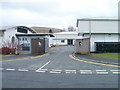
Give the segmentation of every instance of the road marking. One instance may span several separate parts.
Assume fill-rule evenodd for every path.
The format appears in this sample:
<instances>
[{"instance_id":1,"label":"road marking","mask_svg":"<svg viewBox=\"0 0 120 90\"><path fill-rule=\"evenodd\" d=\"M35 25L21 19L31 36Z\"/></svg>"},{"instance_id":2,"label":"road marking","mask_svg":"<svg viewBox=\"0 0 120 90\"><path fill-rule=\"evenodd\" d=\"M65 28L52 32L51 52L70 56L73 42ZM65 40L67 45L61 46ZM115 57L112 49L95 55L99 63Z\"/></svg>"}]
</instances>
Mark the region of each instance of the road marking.
<instances>
[{"instance_id":1,"label":"road marking","mask_svg":"<svg viewBox=\"0 0 120 90\"><path fill-rule=\"evenodd\" d=\"M57 69L52 69L52 71L56 71L61 72L63 70Z\"/></svg>"},{"instance_id":2,"label":"road marking","mask_svg":"<svg viewBox=\"0 0 120 90\"><path fill-rule=\"evenodd\" d=\"M92 72L82 72L84 71L80 72L80 74L92 74Z\"/></svg>"},{"instance_id":3,"label":"road marking","mask_svg":"<svg viewBox=\"0 0 120 90\"><path fill-rule=\"evenodd\" d=\"M98 72L105 71L107 70L96 70Z\"/></svg>"},{"instance_id":4,"label":"road marking","mask_svg":"<svg viewBox=\"0 0 120 90\"><path fill-rule=\"evenodd\" d=\"M63 71L59 69L53 69L49 72L52 73L61 73Z\"/></svg>"},{"instance_id":5,"label":"road marking","mask_svg":"<svg viewBox=\"0 0 120 90\"><path fill-rule=\"evenodd\" d=\"M0 70L4 70L4 68L0 68Z\"/></svg>"},{"instance_id":6,"label":"road marking","mask_svg":"<svg viewBox=\"0 0 120 90\"><path fill-rule=\"evenodd\" d=\"M120 70L109 70L113 72L116 71L114 72L120 71Z\"/></svg>"},{"instance_id":7,"label":"road marking","mask_svg":"<svg viewBox=\"0 0 120 90\"><path fill-rule=\"evenodd\" d=\"M66 71L65 73L67 74L72 73L76 74L78 72L70 72Z\"/></svg>"},{"instance_id":8,"label":"road marking","mask_svg":"<svg viewBox=\"0 0 120 90\"><path fill-rule=\"evenodd\" d=\"M82 72L91 72L93 70L79 70Z\"/></svg>"},{"instance_id":9,"label":"road marking","mask_svg":"<svg viewBox=\"0 0 120 90\"><path fill-rule=\"evenodd\" d=\"M76 74L76 70L65 70L65 73L68 74L68 73L72 73Z\"/></svg>"},{"instance_id":10,"label":"road marking","mask_svg":"<svg viewBox=\"0 0 120 90\"><path fill-rule=\"evenodd\" d=\"M5 69L9 71L14 71L16 69Z\"/></svg>"},{"instance_id":11,"label":"road marking","mask_svg":"<svg viewBox=\"0 0 120 90\"><path fill-rule=\"evenodd\" d=\"M97 72L97 74L108 74L108 72Z\"/></svg>"},{"instance_id":12,"label":"road marking","mask_svg":"<svg viewBox=\"0 0 120 90\"><path fill-rule=\"evenodd\" d=\"M46 69L43 69L39 70L37 71L36 69L36 72L46 72L48 70Z\"/></svg>"},{"instance_id":13,"label":"road marking","mask_svg":"<svg viewBox=\"0 0 120 90\"><path fill-rule=\"evenodd\" d=\"M111 72L114 74L120 74L120 72Z\"/></svg>"},{"instance_id":14,"label":"road marking","mask_svg":"<svg viewBox=\"0 0 120 90\"><path fill-rule=\"evenodd\" d=\"M50 61L48 61L48 62L43 65L43 66L36 70L36 72L38 72L44 67L50 63Z\"/></svg>"},{"instance_id":15,"label":"road marking","mask_svg":"<svg viewBox=\"0 0 120 90\"><path fill-rule=\"evenodd\" d=\"M75 70L64 70L67 71L72 72L73 71L77 71Z\"/></svg>"},{"instance_id":16,"label":"road marking","mask_svg":"<svg viewBox=\"0 0 120 90\"><path fill-rule=\"evenodd\" d=\"M50 54L45 54L43 55L31 57L20 58L16 59L12 59L4 60L0 60L0 62L4 62L13 61L17 61L28 60L37 58L47 56Z\"/></svg>"},{"instance_id":17,"label":"road marking","mask_svg":"<svg viewBox=\"0 0 120 90\"><path fill-rule=\"evenodd\" d=\"M20 71L23 72L21 71L26 72L30 70L22 69L18 69L18 71Z\"/></svg>"},{"instance_id":18,"label":"road marking","mask_svg":"<svg viewBox=\"0 0 120 90\"><path fill-rule=\"evenodd\" d=\"M75 60L87 63L99 65L107 66L116 67L120 67L120 65L107 64L95 62L83 60L79 59L72 55L69 55L69 57Z\"/></svg>"},{"instance_id":19,"label":"road marking","mask_svg":"<svg viewBox=\"0 0 120 90\"><path fill-rule=\"evenodd\" d=\"M50 71L50 73L60 73L62 72L54 71Z\"/></svg>"}]
</instances>

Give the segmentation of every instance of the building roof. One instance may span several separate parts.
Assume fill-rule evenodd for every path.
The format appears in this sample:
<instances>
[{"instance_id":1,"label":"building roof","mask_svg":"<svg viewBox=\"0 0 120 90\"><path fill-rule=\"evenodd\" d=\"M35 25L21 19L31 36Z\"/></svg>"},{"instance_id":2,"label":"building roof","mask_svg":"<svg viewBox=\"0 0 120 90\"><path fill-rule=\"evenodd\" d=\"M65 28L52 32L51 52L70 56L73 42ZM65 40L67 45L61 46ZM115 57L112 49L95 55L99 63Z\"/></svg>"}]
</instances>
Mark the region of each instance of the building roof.
<instances>
[{"instance_id":1,"label":"building roof","mask_svg":"<svg viewBox=\"0 0 120 90\"><path fill-rule=\"evenodd\" d=\"M78 27L78 22L81 21L119 21L120 19L120 18L112 18L106 17L108 18L87 18L77 19L77 22L76 26Z\"/></svg>"},{"instance_id":2,"label":"building roof","mask_svg":"<svg viewBox=\"0 0 120 90\"><path fill-rule=\"evenodd\" d=\"M45 33L47 34L43 33L35 33L31 34L16 34L17 37L22 36L47 36L54 37L54 35L50 34Z\"/></svg>"},{"instance_id":3,"label":"building roof","mask_svg":"<svg viewBox=\"0 0 120 90\"><path fill-rule=\"evenodd\" d=\"M37 32L33 29L25 26L0 26L0 30L8 30L12 28L23 28L28 30L32 32L32 33L36 33Z\"/></svg>"},{"instance_id":4,"label":"building roof","mask_svg":"<svg viewBox=\"0 0 120 90\"><path fill-rule=\"evenodd\" d=\"M55 33L55 35L67 35L70 34L68 35L72 34L70 35L77 34L79 33L77 32L58 32L60 33Z\"/></svg>"}]
</instances>

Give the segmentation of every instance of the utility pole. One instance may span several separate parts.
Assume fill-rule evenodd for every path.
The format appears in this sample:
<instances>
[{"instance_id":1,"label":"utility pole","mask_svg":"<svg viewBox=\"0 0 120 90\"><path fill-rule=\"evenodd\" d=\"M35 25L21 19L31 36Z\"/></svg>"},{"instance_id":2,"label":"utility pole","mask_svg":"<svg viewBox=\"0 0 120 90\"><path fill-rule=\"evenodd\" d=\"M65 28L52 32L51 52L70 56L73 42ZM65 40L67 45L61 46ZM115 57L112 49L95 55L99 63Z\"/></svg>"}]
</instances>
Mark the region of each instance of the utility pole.
<instances>
[{"instance_id":1,"label":"utility pole","mask_svg":"<svg viewBox=\"0 0 120 90\"><path fill-rule=\"evenodd\" d=\"M89 40L90 38L89 44L89 48L91 51L91 20L89 20Z\"/></svg>"}]
</instances>

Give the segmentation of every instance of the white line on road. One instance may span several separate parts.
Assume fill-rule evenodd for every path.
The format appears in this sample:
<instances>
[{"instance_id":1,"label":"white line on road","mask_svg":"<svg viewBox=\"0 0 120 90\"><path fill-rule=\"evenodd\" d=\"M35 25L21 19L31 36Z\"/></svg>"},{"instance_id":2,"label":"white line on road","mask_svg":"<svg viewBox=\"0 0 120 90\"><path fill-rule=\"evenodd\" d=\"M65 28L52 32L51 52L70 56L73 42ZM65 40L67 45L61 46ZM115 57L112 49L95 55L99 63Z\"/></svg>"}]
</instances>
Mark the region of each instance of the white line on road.
<instances>
[{"instance_id":1,"label":"white line on road","mask_svg":"<svg viewBox=\"0 0 120 90\"><path fill-rule=\"evenodd\" d=\"M120 70L111 70L109 71L116 72L120 71Z\"/></svg>"},{"instance_id":2,"label":"white line on road","mask_svg":"<svg viewBox=\"0 0 120 90\"><path fill-rule=\"evenodd\" d=\"M0 70L4 70L4 68L0 68Z\"/></svg>"},{"instance_id":3,"label":"white line on road","mask_svg":"<svg viewBox=\"0 0 120 90\"><path fill-rule=\"evenodd\" d=\"M120 74L120 72L111 72L114 74Z\"/></svg>"},{"instance_id":4,"label":"white line on road","mask_svg":"<svg viewBox=\"0 0 120 90\"><path fill-rule=\"evenodd\" d=\"M67 72L76 72L76 70L64 70Z\"/></svg>"},{"instance_id":5,"label":"white line on road","mask_svg":"<svg viewBox=\"0 0 120 90\"><path fill-rule=\"evenodd\" d=\"M35 71L38 72L47 72L44 70L38 70L40 71Z\"/></svg>"},{"instance_id":6,"label":"white line on road","mask_svg":"<svg viewBox=\"0 0 120 90\"><path fill-rule=\"evenodd\" d=\"M60 72L54 71L50 71L50 73L62 73Z\"/></svg>"},{"instance_id":7,"label":"white line on road","mask_svg":"<svg viewBox=\"0 0 120 90\"><path fill-rule=\"evenodd\" d=\"M14 71L16 69L5 69L9 71Z\"/></svg>"},{"instance_id":8,"label":"white line on road","mask_svg":"<svg viewBox=\"0 0 120 90\"><path fill-rule=\"evenodd\" d=\"M64 73L69 74L67 73L72 73L76 74L77 72L76 71L72 72L67 71Z\"/></svg>"},{"instance_id":9,"label":"white line on road","mask_svg":"<svg viewBox=\"0 0 120 90\"><path fill-rule=\"evenodd\" d=\"M82 72L91 72L93 70L79 70Z\"/></svg>"},{"instance_id":10,"label":"white line on road","mask_svg":"<svg viewBox=\"0 0 120 90\"><path fill-rule=\"evenodd\" d=\"M95 70L99 72L100 71L107 71L105 70Z\"/></svg>"},{"instance_id":11,"label":"white line on road","mask_svg":"<svg viewBox=\"0 0 120 90\"><path fill-rule=\"evenodd\" d=\"M92 74L92 72L80 72L80 74Z\"/></svg>"},{"instance_id":12,"label":"white line on road","mask_svg":"<svg viewBox=\"0 0 120 90\"><path fill-rule=\"evenodd\" d=\"M36 70L36 72L40 71L41 69L50 63L50 61L48 61L48 62L43 65L43 66Z\"/></svg>"},{"instance_id":13,"label":"white line on road","mask_svg":"<svg viewBox=\"0 0 120 90\"><path fill-rule=\"evenodd\" d=\"M37 71L36 69L36 72L46 72L48 70L46 69L43 69L39 70Z\"/></svg>"},{"instance_id":14,"label":"white line on road","mask_svg":"<svg viewBox=\"0 0 120 90\"><path fill-rule=\"evenodd\" d=\"M63 70L57 69L52 69L52 71L60 71L61 72Z\"/></svg>"},{"instance_id":15,"label":"white line on road","mask_svg":"<svg viewBox=\"0 0 120 90\"><path fill-rule=\"evenodd\" d=\"M97 74L108 74L108 72L97 72Z\"/></svg>"},{"instance_id":16,"label":"white line on road","mask_svg":"<svg viewBox=\"0 0 120 90\"><path fill-rule=\"evenodd\" d=\"M21 71L26 72L30 70L22 69L18 69L18 71Z\"/></svg>"}]
</instances>

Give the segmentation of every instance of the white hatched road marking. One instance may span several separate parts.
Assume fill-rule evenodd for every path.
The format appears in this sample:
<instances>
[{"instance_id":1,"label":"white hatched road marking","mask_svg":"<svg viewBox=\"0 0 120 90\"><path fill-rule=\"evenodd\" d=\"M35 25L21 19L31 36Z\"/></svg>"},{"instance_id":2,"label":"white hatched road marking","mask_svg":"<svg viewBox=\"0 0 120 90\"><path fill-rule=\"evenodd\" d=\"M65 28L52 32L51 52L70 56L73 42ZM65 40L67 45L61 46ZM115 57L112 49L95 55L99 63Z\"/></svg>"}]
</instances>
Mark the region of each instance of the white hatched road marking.
<instances>
[{"instance_id":1,"label":"white hatched road marking","mask_svg":"<svg viewBox=\"0 0 120 90\"><path fill-rule=\"evenodd\" d=\"M38 72L44 67L50 63L50 61L48 61L48 62L43 65L43 66L36 70L36 72Z\"/></svg>"},{"instance_id":2,"label":"white hatched road marking","mask_svg":"<svg viewBox=\"0 0 120 90\"><path fill-rule=\"evenodd\" d=\"M15 69L8 69L10 68L6 69L8 71L15 71Z\"/></svg>"},{"instance_id":3,"label":"white hatched road marking","mask_svg":"<svg viewBox=\"0 0 120 90\"><path fill-rule=\"evenodd\" d=\"M20 71L23 72L21 71L26 72L30 70L22 69L18 69L18 71Z\"/></svg>"}]
</instances>

